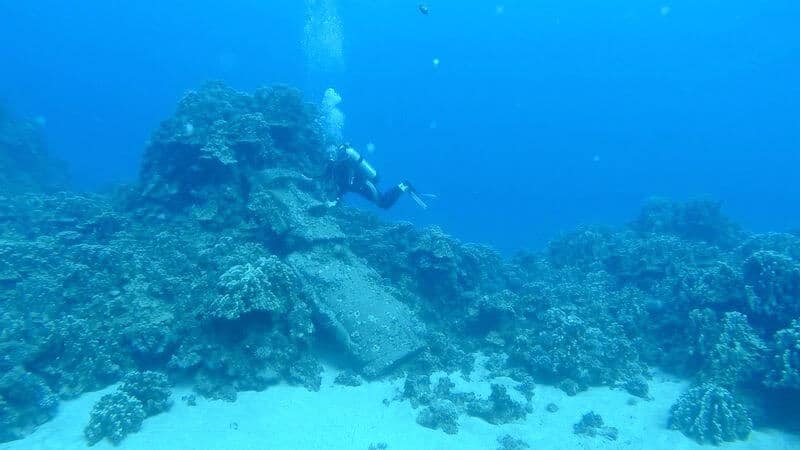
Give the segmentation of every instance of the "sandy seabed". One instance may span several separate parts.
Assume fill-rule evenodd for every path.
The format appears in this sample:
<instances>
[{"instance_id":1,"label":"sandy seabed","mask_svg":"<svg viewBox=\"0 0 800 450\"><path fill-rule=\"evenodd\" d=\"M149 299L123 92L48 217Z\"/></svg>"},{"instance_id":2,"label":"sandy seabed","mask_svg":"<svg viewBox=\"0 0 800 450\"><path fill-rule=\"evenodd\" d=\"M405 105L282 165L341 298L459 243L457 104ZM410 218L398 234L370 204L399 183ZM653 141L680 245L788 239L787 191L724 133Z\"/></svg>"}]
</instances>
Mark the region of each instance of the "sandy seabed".
<instances>
[{"instance_id":1,"label":"sandy seabed","mask_svg":"<svg viewBox=\"0 0 800 450\"><path fill-rule=\"evenodd\" d=\"M334 385L336 370L328 369L323 375L323 383L320 392L311 392L301 387L278 385L261 392L241 392L234 403L198 398L194 407L181 399L192 392L187 388L174 389L174 406L168 412L146 419L139 433L129 435L118 447L104 440L93 449L148 450L210 449L341 450L368 450L371 444L385 443L387 450L494 450L498 448L497 438L507 434L524 440L534 449L624 449L671 450L716 448L710 445L702 446L666 426L669 409L688 384L659 373L650 382L651 400L630 402L632 397L624 391L607 388L593 388L572 398L552 386L536 385L532 413L523 421L497 426L469 416L460 417L458 434L452 435L418 426L415 420L417 413L407 401L396 400L404 380L372 382L356 387ZM89 449L82 435L92 407L101 396L113 390L113 386L101 391L88 393L75 400L62 403L57 416L24 439L0 445L1 450ZM747 441L722 444L721 449L800 450L800 436L774 430L762 429L753 432ZM618 440L575 435L571 427L588 411L599 412L607 426L619 429ZM471 391L488 396L488 383L480 373L474 373L469 382L457 375L450 377L456 384L455 391ZM552 402L558 406L558 411L549 413L545 407Z\"/></svg>"}]
</instances>

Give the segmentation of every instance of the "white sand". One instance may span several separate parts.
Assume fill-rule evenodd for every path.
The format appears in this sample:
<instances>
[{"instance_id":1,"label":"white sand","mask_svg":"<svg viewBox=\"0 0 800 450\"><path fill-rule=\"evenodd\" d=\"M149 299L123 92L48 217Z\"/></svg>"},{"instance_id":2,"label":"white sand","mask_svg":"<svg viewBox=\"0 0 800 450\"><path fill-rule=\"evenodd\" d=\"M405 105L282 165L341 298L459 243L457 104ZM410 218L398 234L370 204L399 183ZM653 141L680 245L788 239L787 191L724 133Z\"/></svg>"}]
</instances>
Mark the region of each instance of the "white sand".
<instances>
[{"instance_id":1,"label":"white sand","mask_svg":"<svg viewBox=\"0 0 800 450\"><path fill-rule=\"evenodd\" d=\"M534 396L534 410L525 421L495 427L479 419L462 416L458 435L451 435L421 427L414 422L417 412L406 402L392 401L386 406L382 400L394 398L402 386L402 381L368 383L356 388L333 385L335 371L329 370L324 374L322 390L318 393L283 385L272 387L263 392L240 392L237 402L210 401L197 397L197 406L189 406L179 398L189 393L187 389L176 389L174 406L169 412L147 419L139 433L130 435L116 448L105 440L92 448L99 449L113 448L138 450L179 449L294 449L367 450L372 443L385 442L390 450L495 450L497 437L507 434L526 440L532 449L635 449L660 450L709 449L665 427L669 407L687 385L659 375L651 383L652 401L639 401L634 405L628 405L629 395L619 389L595 388L571 398L553 387L537 385ZM93 404L112 387L62 404L58 416L25 439L0 445L0 449L87 449L82 433ZM800 437L772 430L759 430L752 433L748 441L722 445L724 449L800 449ZM616 441L573 435L572 426L590 409L602 415L607 426L618 427L619 437ZM459 390L474 390L483 394L488 392L488 385L479 374L470 382L451 377ZM560 406L556 413L547 412L545 406L551 402Z\"/></svg>"}]
</instances>

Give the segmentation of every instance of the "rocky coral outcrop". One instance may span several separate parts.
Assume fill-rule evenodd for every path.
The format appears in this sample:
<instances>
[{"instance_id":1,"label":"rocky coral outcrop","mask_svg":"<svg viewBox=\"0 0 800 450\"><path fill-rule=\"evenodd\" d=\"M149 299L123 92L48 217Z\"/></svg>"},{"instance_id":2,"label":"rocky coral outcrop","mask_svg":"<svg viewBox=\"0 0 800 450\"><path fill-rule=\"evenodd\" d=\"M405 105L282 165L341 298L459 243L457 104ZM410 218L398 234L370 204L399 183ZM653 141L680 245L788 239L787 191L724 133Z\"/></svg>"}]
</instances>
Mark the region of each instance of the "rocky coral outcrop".
<instances>
[{"instance_id":1,"label":"rocky coral outcrop","mask_svg":"<svg viewBox=\"0 0 800 450\"><path fill-rule=\"evenodd\" d=\"M640 359L642 348L637 336L642 336L644 331L640 328L646 315L643 296L635 289L617 290L602 277L573 277L567 273L553 281L528 286L522 301L529 305L523 315L527 320L523 322L518 320L515 328L506 327L501 333L508 333L506 340L512 344L509 352L512 362L554 382L570 379L581 385L612 384L646 372L646 368Z\"/></svg>"},{"instance_id":2,"label":"rocky coral outcrop","mask_svg":"<svg viewBox=\"0 0 800 450\"><path fill-rule=\"evenodd\" d=\"M792 318L800 315L800 263L787 255L769 250L755 251L743 263L743 275L748 291L748 307L754 316L764 319L766 323L786 324Z\"/></svg>"},{"instance_id":3,"label":"rocky coral outcrop","mask_svg":"<svg viewBox=\"0 0 800 450\"><path fill-rule=\"evenodd\" d=\"M8 111L0 107L0 193L7 193L16 194L24 192L50 192L67 188L67 174L64 164L53 159L49 154L45 144L43 124L40 120L26 120L15 117Z\"/></svg>"},{"instance_id":4,"label":"rocky coral outcrop","mask_svg":"<svg viewBox=\"0 0 800 450\"><path fill-rule=\"evenodd\" d=\"M221 275L218 286L221 292L219 297L211 302L206 313L209 317L231 320L237 319L243 315L253 312L260 312L278 314L285 314L294 304L302 299L302 290L297 276L291 268L274 256L259 258L254 264L248 263L234 266Z\"/></svg>"},{"instance_id":5,"label":"rocky coral outcrop","mask_svg":"<svg viewBox=\"0 0 800 450\"><path fill-rule=\"evenodd\" d=\"M502 385L494 383L490 385L491 393L487 399L477 399L468 403L466 408L467 414L480 418L492 424L503 424L522 419L530 412L530 405L514 400L509 394L506 387Z\"/></svg>"},{"instance_id":6,"label":"rocky coral outcrop","mask_svg":"<svg viewBox=\"0 0 800 450\"><path fill-rule=\"evenodd\" d=\"M790 327L778 331L775 335L775 344L772 353L772 368L764 382L769 386L779 388L784 388L800 390L800 319L792 321Z\"/></svg>"},{"instance_id":7,"label":"rocky coral outcrop","mask_svg":"<svg viewBox=\"0 0 800 450\"><path fill-rule=\"evenodd\" d=\"M120 392L127 394L141 402L146 416L152 416L168 410L172 406L171 395L171 386L165 374L151 371L138 372L134 371L127 374L124 378L119 388Z\"/></svg>"},{"instance_id":8,"label":"rocky coral outcrop","mask_svg":"<svg viewBox=\"0 0 800 450\"><path fill-rule=\"evenodd\" d=\"M704 199L682 203L660 198L654 198L647 202L643 208L638 219L633 223L633 228L642 232L665 234L672 234L688 240L699 240L715 245L732 246L740 239L741 234L737 226L730 221L722 212L722 206L720 202Z\"/></svg>"},{"instance_id":9,"label":"rocky coral outcrop","mask_svg":"<svg viewBox=\"0 0 800 450\"><path fill-rule=\"evenodd\" d=\"M315 110L303 102L299 91L286 87L264 88L251 95L235 91L220 83L208 83L199 90L187 93L179 103L175 114L155 132L144 155L140 178L140 195L142 207L150 208L159 205L171 211L194 210L198 218L215 221L238 220L236 216L243 213L252 188L252 177L260 171L279 167L300 172L318 173L326 157L321 147L322 137L315 123Z\"/></svg>"},{"instance_id":10,"label":"rocky coral outcrop","mask_svg":"<svg viewBox=\"0 0 800 450\"><path fill-rule=\"evenodd\" d=\"M731 312L725 314L720 325L720 333L709 353L707 364L700 376L704 379L711 380L720 385L733 388L742 383L753 379L754 374L763 371L763 360L766 350L766 345L749 324L745 315L737 312Z\"/></svg>"},{"instance_id":11,"label":"rocky coral outcrop","mask_svg":"<svg viewBox=\"0 0 800 450\"><path fill-rule=\"evenodd\" d=\"M6 371L0 369L0 442L19 438L30 432L33 428L44 423L54 416L57 410L58 400L44 381L40 377L17 366Z\"/></svg>"},{"instance_id":12,"label":"rocky coral outcrop","mask_svg":"<svg viewBox=\"0 0 800 450\"><path fill-rule=\"evenodd\" d=\"M114 444L118 444L129 434L139 431L146 415L142 403L133 397L122 392L116 392L102 397L97 403L92 410L89 423L85 429L84 433L88 443L91 446L106 438Z\"/></svg>"},{"instance_id":13,"label":"rocky coral outcrop","mask_svg":"<svg viewBox=\"0 0 800 450\"><path fill-rule=\"evenodd\" d=\"M452 401L446 400L435 399L430 405L425 407L419 412L416 420L418 424L424 427L434 429L439 429L448 434L457 434L459 428L458 421L459 414L455 404Z\"/></svg>"},{"instance_id":14,"label":"rocky coral outcrop","mask_svg":"<svg viewBox=\"0 0 800 450\"><path fill-rule=\"evenodd\" d=\"M726 389L710 383L706 383L691 388L679 398L670 410L669 427L682 432L702 444L709 443L716 445L727 442L746 439L752 428L752 421L746 408Z\"/></svg>"}]
</instances>

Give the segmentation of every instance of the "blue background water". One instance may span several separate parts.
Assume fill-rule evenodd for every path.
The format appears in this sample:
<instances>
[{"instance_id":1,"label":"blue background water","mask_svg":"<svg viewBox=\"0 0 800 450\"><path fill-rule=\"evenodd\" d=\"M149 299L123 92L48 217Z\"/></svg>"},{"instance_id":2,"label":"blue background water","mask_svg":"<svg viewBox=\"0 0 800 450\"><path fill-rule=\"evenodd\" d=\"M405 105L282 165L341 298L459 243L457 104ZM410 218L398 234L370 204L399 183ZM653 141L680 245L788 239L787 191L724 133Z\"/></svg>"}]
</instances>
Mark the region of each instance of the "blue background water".
<instances>
[{"instance_id":1,"label":"blue background water","mask_svg":"<svg viewBox=\"0 0 800 450\"><path fill-rule=\"evenodd\" d=\"M488 2L445 0L428 2L431 13L423 17L413 1L340 0L336 6L343 26L344 66L342 71L325 71L307 65L302 44L307 9L303 2L239 0L225 2L197 1L0 1L0 99L21 113L44 118L52 152L70 163L76 184L87 189L137 177L138 159L150 132L170 113L183 92L212 77L244 90L279 81L305 88L308 100L318 101L324 88L333 85L342 95L347 137L360 148L373 141L377 150L370 157L388 182L409 177L421 190L439 195L430 211L420 212L407 200L386 216L439 225L461 238L490 243L504 250L539 246L557 232L586 222L618 224L631 219L646 196L659 195L681 199L703 194L723 201L729 214L752 230L780 230L800 225L798 170L800 155L800 3L792 0L610 1L525 0Z\"/></svg>"}]
</instances>

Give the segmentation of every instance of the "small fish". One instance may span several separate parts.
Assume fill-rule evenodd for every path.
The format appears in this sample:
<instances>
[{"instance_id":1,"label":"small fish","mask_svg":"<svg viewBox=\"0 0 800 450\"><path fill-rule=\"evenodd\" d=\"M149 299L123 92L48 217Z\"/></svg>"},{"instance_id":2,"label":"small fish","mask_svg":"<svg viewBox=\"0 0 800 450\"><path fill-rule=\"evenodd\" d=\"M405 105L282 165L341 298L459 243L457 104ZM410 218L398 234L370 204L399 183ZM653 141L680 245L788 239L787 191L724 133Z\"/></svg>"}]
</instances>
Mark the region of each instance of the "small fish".
<instances>
[{"instance_id":1,"label":"small fish","mask_svg":"<svg viewBox=\"0 0 800 450\"><path fill-rule=\"evenodd\" d=\"M418 4L418 9L420 13L424 15L428 15L429 11L429 9L427 5L423 3L419 3L421 4Z\"/></svg>"}]
</instances>

